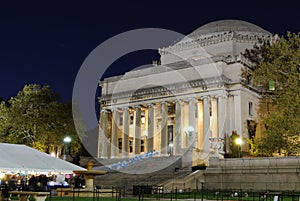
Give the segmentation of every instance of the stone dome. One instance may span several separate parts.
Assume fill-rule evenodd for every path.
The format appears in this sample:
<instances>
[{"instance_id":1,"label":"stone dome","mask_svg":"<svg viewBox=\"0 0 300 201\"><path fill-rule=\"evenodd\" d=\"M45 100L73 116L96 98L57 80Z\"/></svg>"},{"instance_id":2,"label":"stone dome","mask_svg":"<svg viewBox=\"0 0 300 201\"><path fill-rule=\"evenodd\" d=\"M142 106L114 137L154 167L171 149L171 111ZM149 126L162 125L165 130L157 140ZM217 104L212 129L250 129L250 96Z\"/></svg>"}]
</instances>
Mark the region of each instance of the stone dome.
<instances>
[{"instance_id":1,"label":"stone dome","mask_svg":"<svg viewBox=\"0 0 300 201\"><path fill-rule=\"evenodd\" d=\"M243 32L258 33L262 34L271 35L271 33L254 24L245 21L239 20L218 20L220 21L215 21L204 25L198 28L188 35L190 37L197 37L203 35L212 34L218 32Z\"/></svg>"}]
</instances>

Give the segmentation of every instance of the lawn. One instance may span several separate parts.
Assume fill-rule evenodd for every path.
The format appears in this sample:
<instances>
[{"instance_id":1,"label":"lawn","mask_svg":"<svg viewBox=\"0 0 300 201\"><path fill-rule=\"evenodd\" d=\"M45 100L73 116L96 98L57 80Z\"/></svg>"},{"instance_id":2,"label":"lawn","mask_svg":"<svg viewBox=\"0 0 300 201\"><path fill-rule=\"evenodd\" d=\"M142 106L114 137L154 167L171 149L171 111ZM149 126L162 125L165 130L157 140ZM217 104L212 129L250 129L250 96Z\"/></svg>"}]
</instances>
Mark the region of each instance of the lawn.
<instances>
[{"instance_id":1,"label":"lawn","mask_svg":"<svg viewBox=\"0 0 300 201\"><path fill-rule=\"evenodd\" d=\"M203 199L208 200L215 200L222 201L220 200L229 201L274 201L274 195L270 195L263 198L262 193L248 193L247 195L244 193L240 193L240 197L238 196L231 197L229 192L223 193L223 194L215 192L204 192ZM140 200L145 200L149 201L153 200L172 200L189 199L193 199L202 200L202 196L201 192L197 193L190 192L192 193L176 193L178 194L172 193L173 194L168 193L157 195L159 194L155 194L140 196ZM101 197L97 198L89 197L72 197L63 196L65 197L53 196L50 199L49 195L45 201L117 201L117 197ZM299 193L287 192L279 196L277 201L299 201L300 195ZM139 201L139 196L135 197L122 197L121 200L124 201ZM10 200L18 200L18 197L14 196ZM30 197L29 201L34 201L33 197Z\"/></svg>"}]
</instances>

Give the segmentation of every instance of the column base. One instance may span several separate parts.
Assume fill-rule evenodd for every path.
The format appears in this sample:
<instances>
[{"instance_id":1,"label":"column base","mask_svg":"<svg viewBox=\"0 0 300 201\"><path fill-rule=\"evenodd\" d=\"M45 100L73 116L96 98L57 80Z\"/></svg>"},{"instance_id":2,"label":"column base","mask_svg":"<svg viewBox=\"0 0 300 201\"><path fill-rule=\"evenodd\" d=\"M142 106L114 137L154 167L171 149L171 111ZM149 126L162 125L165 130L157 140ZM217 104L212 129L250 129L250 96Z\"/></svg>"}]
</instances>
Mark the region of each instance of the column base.
<instances>
[{"instance_id":1,"label":"column base","mask_svg":"<svg viewBox=\"0 0 300 201\"><path fill-rule=\"evenodd\" d=\"M122 157L120 158L124 159L129 158L129 155L122 155Z\"/></svg>"},{"instance_id":2,"label":"column base","mask_svg":"<svg viewBox=\"0 0 300 201\"><path fill-rule=\"evenodd\" d=\"M111 156L110 159L116 159L120 157L117 156Z\"/></svg>"}]
</instances>

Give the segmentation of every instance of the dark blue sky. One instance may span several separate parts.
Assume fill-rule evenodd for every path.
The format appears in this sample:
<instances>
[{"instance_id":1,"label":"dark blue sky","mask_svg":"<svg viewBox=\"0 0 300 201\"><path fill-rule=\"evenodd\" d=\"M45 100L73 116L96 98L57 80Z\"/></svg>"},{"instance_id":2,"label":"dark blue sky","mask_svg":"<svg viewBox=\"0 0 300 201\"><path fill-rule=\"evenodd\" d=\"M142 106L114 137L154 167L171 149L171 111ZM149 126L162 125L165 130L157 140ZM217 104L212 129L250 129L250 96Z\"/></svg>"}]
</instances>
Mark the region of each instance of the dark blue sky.
<instances>
[{"instance_id":1,"label":"dark blue sky","mask_svg":"<svg viewBox=\"0 0 300 201\"><path fill-rule=\"evenodd\" d=\"M214 1L183 1L177 3L173 1L132 1L116 1L92 3L91 1L80 1L83 3L75 3L71 1L44 3L39 3L27 1L18 3L0 2L0 23L1 27L0 36L1 51L0 56L0 97L6 99L17 94L25 84L35 83L40 84L48 84L66 100L71 98L73 85L77 73L82 63L91 51L108 38L125 31L133 29L150 27L170 29L186 35L200 26L215 20L226 19L239 19L253 23L273 33L284 34L288 31L296 32L300 31L300 13L297 5L289 4L277 4L273 1L269 3L261 1L218 2ZM157 56L152 52L146 51L128 55L116 62L108 71L106 75L113 75L123 73L132 68L141 65L150 63Z\"/></svg>"}]
</instances>

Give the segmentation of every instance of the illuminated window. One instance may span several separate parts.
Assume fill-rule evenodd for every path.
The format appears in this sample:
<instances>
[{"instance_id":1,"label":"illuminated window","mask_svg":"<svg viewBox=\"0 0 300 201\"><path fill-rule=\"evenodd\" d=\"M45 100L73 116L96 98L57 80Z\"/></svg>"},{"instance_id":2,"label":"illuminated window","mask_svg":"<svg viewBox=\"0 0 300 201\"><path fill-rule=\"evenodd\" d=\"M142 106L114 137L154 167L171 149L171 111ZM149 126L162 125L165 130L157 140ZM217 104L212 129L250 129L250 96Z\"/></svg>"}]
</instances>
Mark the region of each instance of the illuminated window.
<instances>
[{"instance_id":1,"label":"illuminated window","mask_svg":"<svg viewBox=\"0 0 300 201\"><path fill-rule=\"evenodd\" d=\"M133 125L134 121L134 116L132 112L130 115L130 125Z\"/></svg>"},{"instance_id":2,"label":"illuminated window","mask_svg":"<svg viewBox=\"0 0 300 201\"><path fill-rule=\"evenodd\" d=\"M133 151L133 138L130 138L129 141L129 152L132 153Z\"/></svg>"},{"instance_id":3,"label":"illuminated window","mask_svg":"<svg viewBox=\"0 0 300 201\"><path fill-rule=\"evenodd\" d=\"M144 152L145 145L145 141L143 140L141 140L141 152Z\"/></svg>"},{"instance_id":4,"label":"illuminated window","mask_svg":"<svg viewBox=\"0 0 300 201\"><path fill-rule=\"evenodd\" d=\"M145 124L146 122L145 113L144 109L141 114L141 124Z\"/></svg>"},{"instance_id":5,"label":"illuminated window","mask_svg":"<svg viewBox=\"0 0 300 201\"><path fill-rule=\"evenodd\" d=\"M118 143L119 153L123 152L122 151L122 138L118 138Z\"/></svg>"},{"instance_id":6,"label":"illuminated window","mask_svg":"<svg viewBox=\"0 0 300 201\"><path fill-rule=\"evenodd\" d=\"M175 105L169 105L168 108L168 115L172 115L175 114Z\"/></svg>"},{"instance_id":7,"label":"illuminated window","mask_svg":"<svg viewBox=\"0 0 300 201\"><path fill-rule=\"evenodd\" d=\"M119 126L123 126L123 114L120 114L119 119Z\"/></svg>"}]
</instances>

